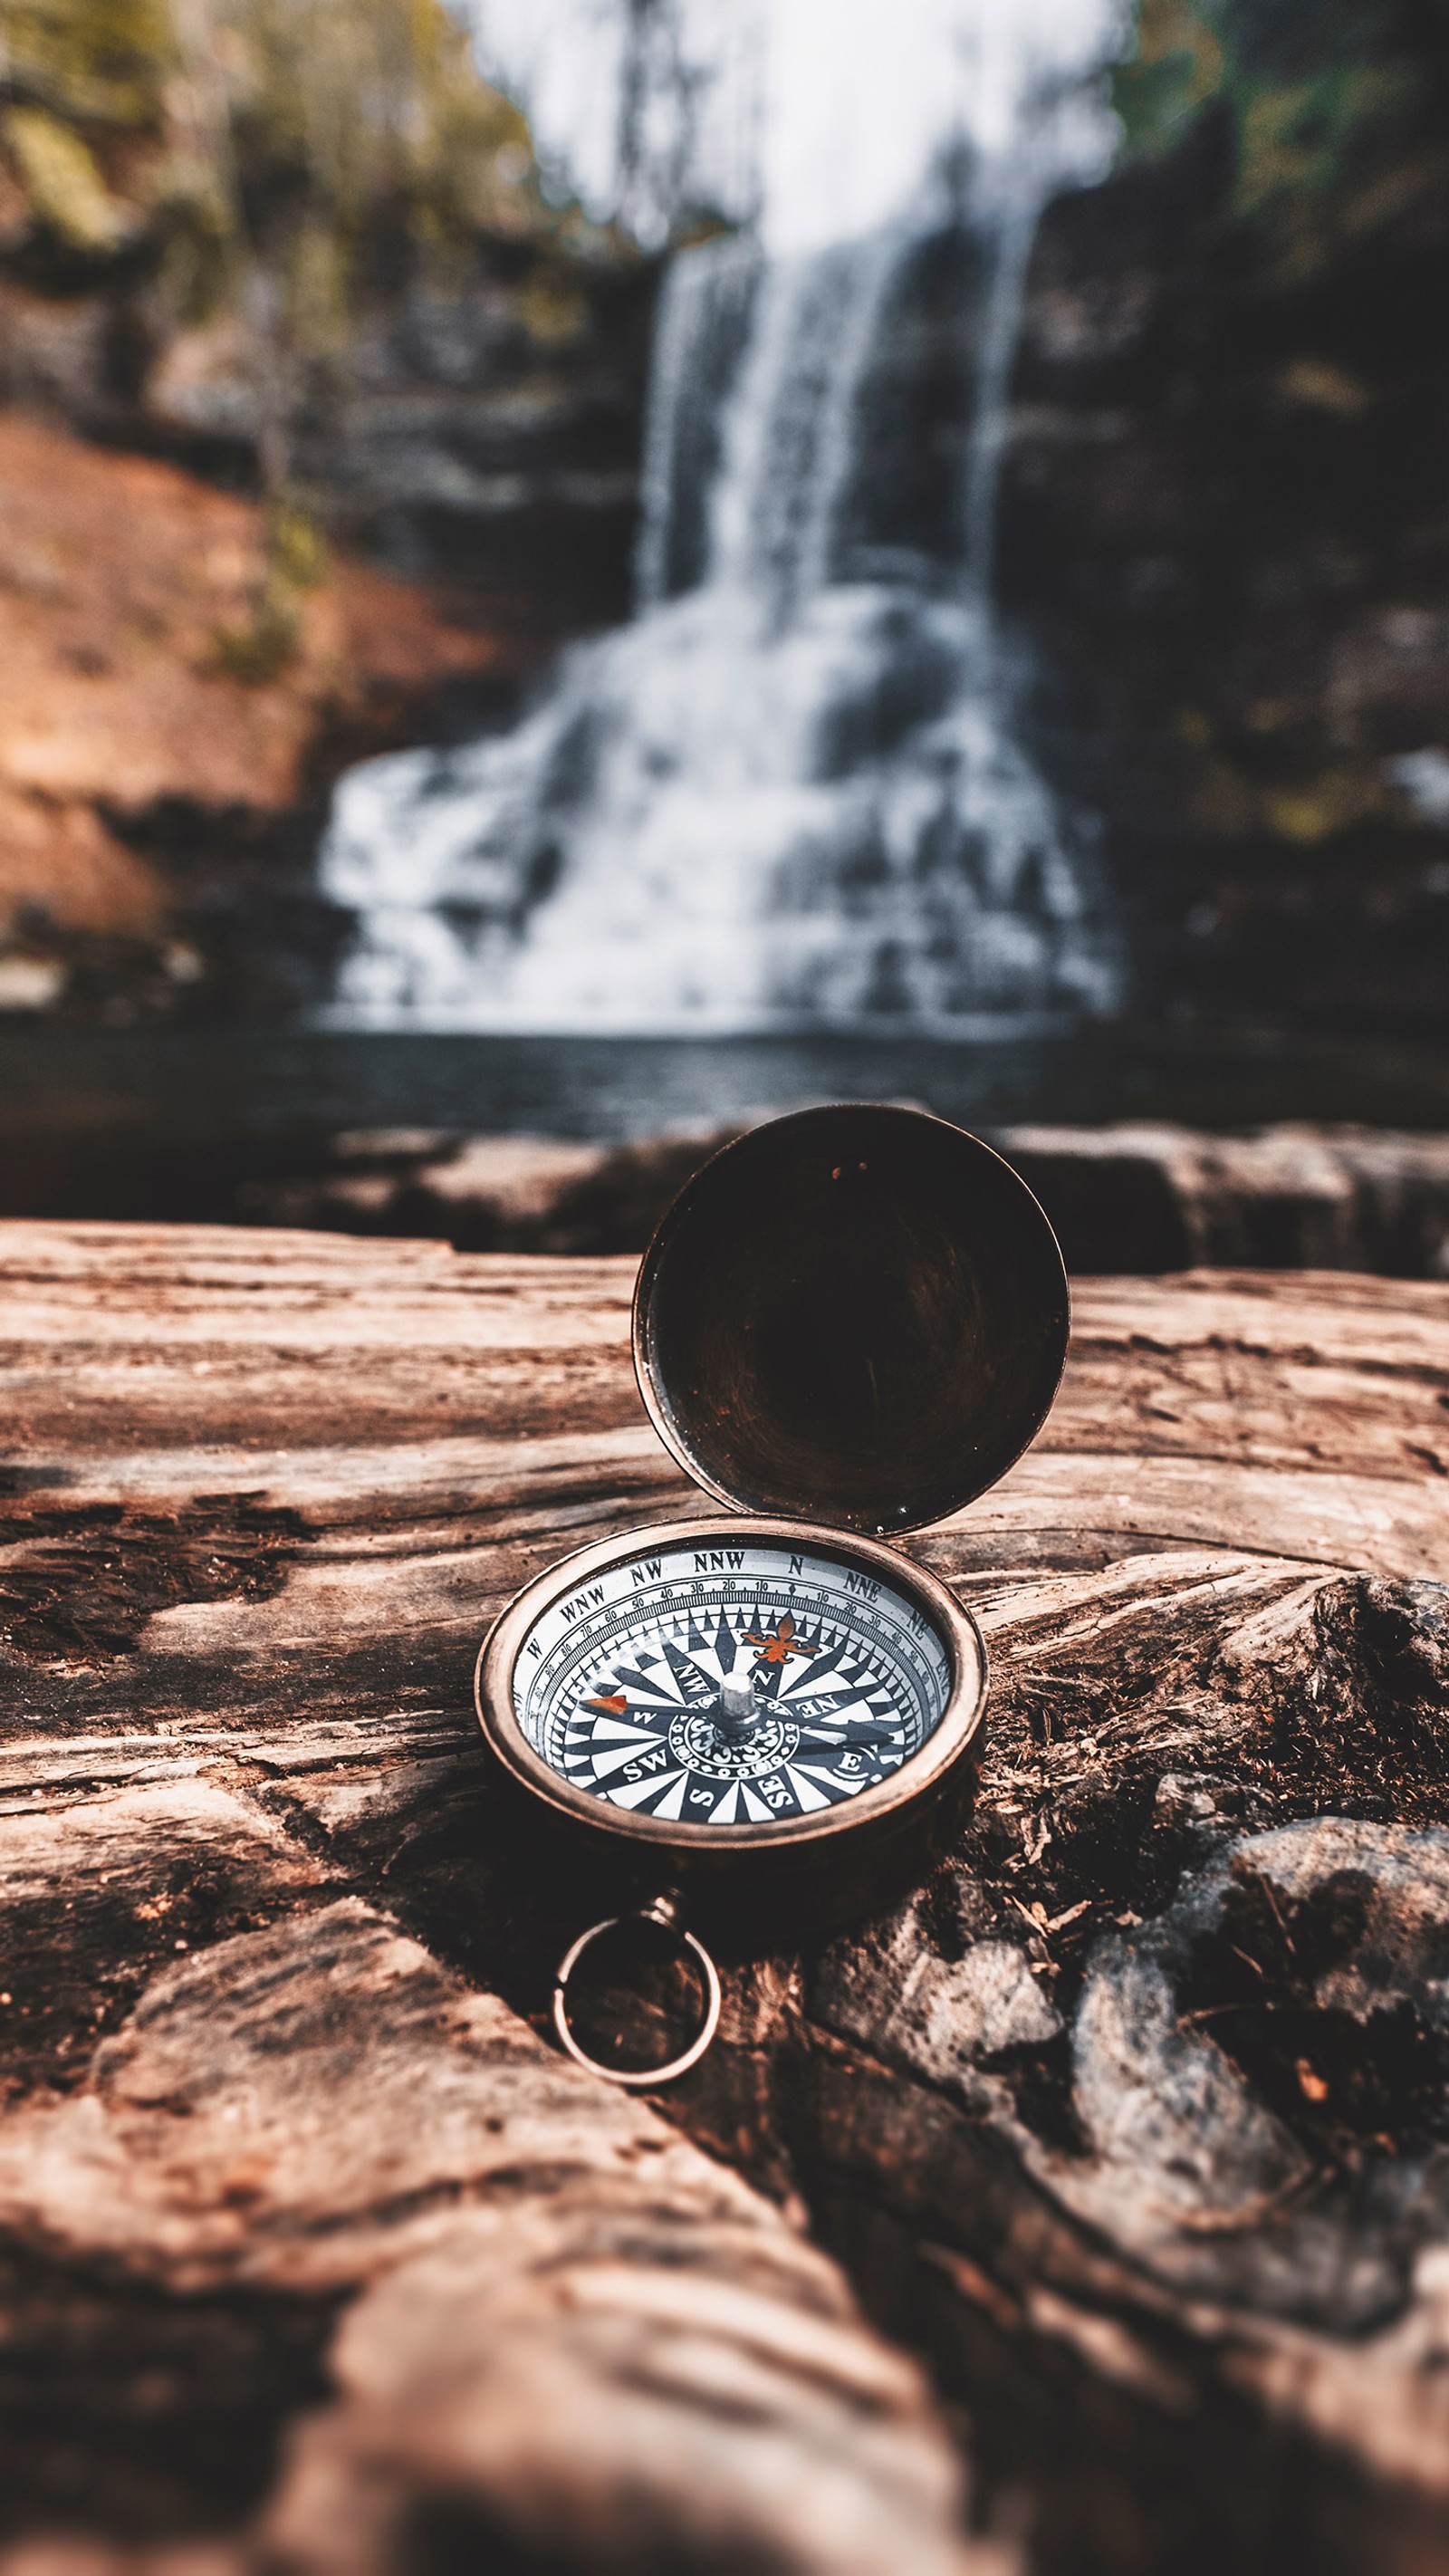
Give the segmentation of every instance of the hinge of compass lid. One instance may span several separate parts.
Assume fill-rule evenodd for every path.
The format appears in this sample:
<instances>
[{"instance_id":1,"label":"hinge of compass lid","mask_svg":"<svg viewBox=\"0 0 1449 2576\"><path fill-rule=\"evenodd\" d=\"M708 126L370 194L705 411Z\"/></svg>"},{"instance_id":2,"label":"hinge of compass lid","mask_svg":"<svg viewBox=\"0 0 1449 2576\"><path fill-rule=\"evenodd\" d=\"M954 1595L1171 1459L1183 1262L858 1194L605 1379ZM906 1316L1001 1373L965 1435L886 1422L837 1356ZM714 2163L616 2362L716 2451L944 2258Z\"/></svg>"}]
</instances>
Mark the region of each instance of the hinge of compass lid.
<instances>
[{"instance_id":1,"label":"hinge of compass lid","mask_svg":"<svg viewBox=\"0 0 1449 2576\"><path fill-rule=\"evenodd\" d=\"M1070 1318L1065 1274L1057 1239L1037 1200L1011 1168L983 1142L949 1123L909 1108L855 1104L805 1110L758 1127L714 1156L686 1185L660 1222L641 1267L632 1314L635 1367L645 1404L664 1443L697 1484L737 1510L887 1536L934 1523L988 1489L1029 1445L1049 1411L1064 1364Z\"/></svg>"}]
</instances>

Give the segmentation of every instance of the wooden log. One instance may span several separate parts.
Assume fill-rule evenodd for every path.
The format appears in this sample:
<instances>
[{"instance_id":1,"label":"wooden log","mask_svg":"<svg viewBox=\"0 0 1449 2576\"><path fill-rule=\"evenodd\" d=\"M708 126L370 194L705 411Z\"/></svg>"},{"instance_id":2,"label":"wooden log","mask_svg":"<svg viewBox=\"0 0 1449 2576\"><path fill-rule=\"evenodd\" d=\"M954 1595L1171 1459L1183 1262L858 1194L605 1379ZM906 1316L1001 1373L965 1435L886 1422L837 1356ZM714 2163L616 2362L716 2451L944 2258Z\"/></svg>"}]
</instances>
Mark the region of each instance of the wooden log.
<instances>
[{"instance_id":1,"label":"wooden log","mask_svg":"<svg viewBox=\"0 0 1449 2576\"><path fill-rule=\"evenodd\" d=\"M230 2567L967 2568L1028 2556L1043 2571L1430 2567L1449 2549L1449 1602L1449 1288L1301 1272L1079 1282L1069 1376L1042 1441L991 1496L912 1545L977 1609L995 1665L987 1760L970 1822L927 1886L844 1939L730 1969L723 2042L691 2079L644 2107L565 2067L536 2034L554 1961L599 1892L499 1810L468 1710L470 1653L500 1602L569 1546L694 1503L641 1417L627 1358L628 1262L459 1257L442 1246L217 1229L3 1227L0 1873L6 2109L0 2120L0 2513L31 2576L87 2534L99 2570L210 2553ZM963 2428L975 2503L965 2516L943 2425Z\"/></svg>"}]
</instances>

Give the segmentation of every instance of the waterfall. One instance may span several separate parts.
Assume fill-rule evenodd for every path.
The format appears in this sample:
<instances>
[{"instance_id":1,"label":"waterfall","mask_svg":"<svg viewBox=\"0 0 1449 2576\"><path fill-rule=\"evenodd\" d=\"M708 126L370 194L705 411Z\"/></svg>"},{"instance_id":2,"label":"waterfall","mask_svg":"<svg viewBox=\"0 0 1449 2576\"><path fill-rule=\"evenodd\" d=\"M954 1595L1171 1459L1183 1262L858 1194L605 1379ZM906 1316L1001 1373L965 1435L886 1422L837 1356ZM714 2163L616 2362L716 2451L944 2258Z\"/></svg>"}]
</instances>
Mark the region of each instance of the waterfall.
<instances>
[{"instance_id":1,"label":"waterfall","mask_svg":"<svg viewBox=\"0 0 1449 2576\"><path fill-rule=\"evenodd\" d=\"M1040 211L1036 195L1027 193L1000 211L981 336L973 427L967 451L964 503L965 570L969 587L980 603L990 600L998 480L1006 430L1010 375L1018 336L1030 257Z\"/></svg>"},{"instance_id":2,"label":"waterfall","mask_svg":"<svg viewBox=\"0 0 1449 2576\"><path fill-rule=\"evenodd\" d=\"M869 387L919 234L901 225L792 263L763 264L745 245L713 244L677 258L660 313L647 435L635 622L568 655L538 710L509 736L367 763L341 781L322 857L324 888L359 919L333 1017L349 1025L626 1034L865 1028L975 1036L1115 1004L1116 944L1098 909L1089 827L1055 800L1020 744L1023 663L998 631L988 585L994 500L1034 212L1014 208L981 225L985 272L960 518L965 570L845 541L873 501Z\"/></svg>"},{"instance_id":3,"label":"waterfall","mask_svg":"<svg viewBox=\"0 0 1449 2576\"><path fill-rule=\"evenodd\" d=\"M726 413L730 379L742 347L761 265L749 241L726 239L672 261L664 282L655 332L640 490L641 522L635 565L636 606L640 614L701 579L707 562L707 505L719 462L721 418Z\"/></svg>"},{"instance_id":4,"label":"waterfall","mask_svg":"<svg viewBox=\"0 0 1449 2576\"><path fill-rule=\"evenodd\" d=\"M737 396L727 414L722 465L712 500L710 574L714 589L747 591L765 605L777 627L830 579L840 507L855 458L860 398L887 294L910 236L890 228L860 244L835 247L810 260L779 266L761 281L758 321Z\"/></svg>"}]
</instances>

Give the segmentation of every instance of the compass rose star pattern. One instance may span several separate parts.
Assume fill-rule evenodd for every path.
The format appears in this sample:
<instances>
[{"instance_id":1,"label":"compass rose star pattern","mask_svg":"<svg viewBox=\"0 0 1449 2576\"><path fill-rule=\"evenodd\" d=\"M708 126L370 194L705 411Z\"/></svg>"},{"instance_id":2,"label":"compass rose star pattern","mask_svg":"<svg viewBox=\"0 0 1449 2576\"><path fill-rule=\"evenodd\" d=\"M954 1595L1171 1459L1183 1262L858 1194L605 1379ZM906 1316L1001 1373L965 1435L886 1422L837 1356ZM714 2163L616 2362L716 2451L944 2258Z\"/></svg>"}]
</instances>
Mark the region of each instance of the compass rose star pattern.
<instances>
[{"instance_id":1,"label":"compass rose star pattern","mask_svg":"<svg viewBox=\"0 0 1449 2576\"><path fill-rule=\"evenodd\" d=\"M563 1729L559 1766L567 1779L618 1806L662 1819L713 1824L757 1824L823 1812L882 1780L914 1749L920 1730L878 1639L853 1628L847 1617L803 1617L742 1604L698 1614L692 1608L665 1612L619 1647L617 1659L588 1673ZM758 1712L754 1724L728 1730L715 1722L721 1682L742 1668L755 1674Z\"/></svg>"}]
</instances>

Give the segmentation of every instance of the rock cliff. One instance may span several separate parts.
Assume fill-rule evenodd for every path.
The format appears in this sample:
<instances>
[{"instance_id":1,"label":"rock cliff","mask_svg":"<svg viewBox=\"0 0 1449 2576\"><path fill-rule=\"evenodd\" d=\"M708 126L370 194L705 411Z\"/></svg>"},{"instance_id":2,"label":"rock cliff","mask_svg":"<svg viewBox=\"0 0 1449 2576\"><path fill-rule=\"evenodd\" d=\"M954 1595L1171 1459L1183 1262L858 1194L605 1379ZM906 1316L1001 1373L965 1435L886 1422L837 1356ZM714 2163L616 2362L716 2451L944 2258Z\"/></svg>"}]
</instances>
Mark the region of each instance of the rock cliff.
<instances>
[{"instance_id":1,"label":"rock cliff","mask_svg":"<svg viewBox=\"0 0 1449 2576\"><path fill-rule=\"evenodd\" d=\"M303 12L243 0L13 0L0 49L0 406L0 579L10 651L0 685L0 1006L118 1012L282 1008L322 990L341 925L311 893L311 862L331 780L350 758L481 724L512 704L513 685L559 637L624 613L655 268L629 241L545 188L522 113L478 75L464 30L439 0L317 0ZM361 550L403 582L347 559Z\"/></svg>"},{"instance_id":2,"label":"rock cliff","mask_svg":"<svg viewBox=\"0 0 1449 2576\"><path fill-rule=\"evenodd\" d=\"M1442 12L1227 0L1143 0L1137 53L1118 79L1128 147L1107 184L1058 199L1039 233L1017 363L998 562L1007 610L1035 637L1047 672L1037 749L1055 776L1106 816L1112 868L1133 918L1139 1007L1410 1028L1441 1026L1449 977L1449 361L1440 320L1449 297L1449 40Z\"/></svg>"},{"instance_id":3,"label":"rock cliff","mask_svg":"<svg viewBox=\"0 0 1449 2576\"><path fill-rule=\"evenodd\" d=\"M259 507L158 460L109 454L35 420L0 413L0 617L0 1008L72 1007L113 1017L142 1011L272 1006L307 998L325 974L337 927L311 891L311 850L331 780L346 759L447 722L452 698L475 707L508 678L522 651L516 640L467 626L425 591L352 559L316 560L295 596L296 633L276 669L258 659L257 588L266 535Z\"/></svg>"}]
</instances>

